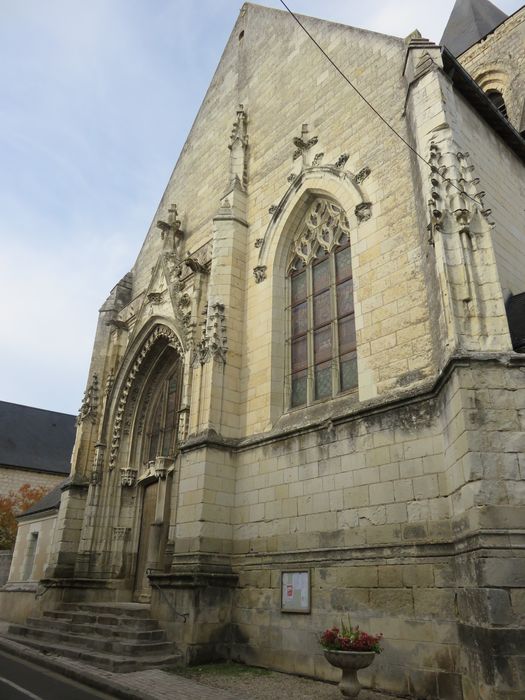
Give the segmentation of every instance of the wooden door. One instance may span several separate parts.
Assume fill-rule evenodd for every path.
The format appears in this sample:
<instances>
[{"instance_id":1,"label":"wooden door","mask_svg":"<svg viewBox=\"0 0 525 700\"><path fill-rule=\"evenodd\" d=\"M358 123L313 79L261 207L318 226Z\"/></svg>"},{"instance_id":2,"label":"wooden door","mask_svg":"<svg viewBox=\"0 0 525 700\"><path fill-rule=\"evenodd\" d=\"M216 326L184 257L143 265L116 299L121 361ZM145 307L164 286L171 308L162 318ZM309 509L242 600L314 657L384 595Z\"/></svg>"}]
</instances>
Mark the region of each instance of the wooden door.
<instances>
[{"instance_id":1,"label":"wooden door","mask_svg":"<svg viewBox=\"0 0 525 700\"><path fill-rule=\"evenodd\" d=\"M155 519L158 483L157 482L147 485L144 490L138 551L137 558L137 563L135 579L135 587L134 596L135 600L145 601L149 599L151 594L151 588L146 573L148 567L148 563L153 557L150 551L152 536L152 529Z\"/></svg>"}]
</instances>

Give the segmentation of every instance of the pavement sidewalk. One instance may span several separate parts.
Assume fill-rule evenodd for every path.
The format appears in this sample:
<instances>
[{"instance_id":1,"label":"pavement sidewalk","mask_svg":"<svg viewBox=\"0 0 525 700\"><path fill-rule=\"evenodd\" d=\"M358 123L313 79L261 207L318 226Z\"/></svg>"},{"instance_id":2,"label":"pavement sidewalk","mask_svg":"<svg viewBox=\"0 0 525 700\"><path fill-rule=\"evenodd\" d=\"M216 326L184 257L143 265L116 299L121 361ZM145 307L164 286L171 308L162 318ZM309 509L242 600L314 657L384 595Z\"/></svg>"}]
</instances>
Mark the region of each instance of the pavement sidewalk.
<instances>
[{"instance_id":1,"label":"pavement sidewalk","mask_svg":"<svg viewBox=\"0 0 525 700\"><path fill-rule=\"evenodd\" d=\"M158 669L152 669L122 674L114 673L97 668L80 661L40 652L13 641L5 637L9 623L0 621L0 649L21 659L39 665L120 699L127 700L242 700L240 695L204 685L192 680Z\"/></svg>"}]
</instances>

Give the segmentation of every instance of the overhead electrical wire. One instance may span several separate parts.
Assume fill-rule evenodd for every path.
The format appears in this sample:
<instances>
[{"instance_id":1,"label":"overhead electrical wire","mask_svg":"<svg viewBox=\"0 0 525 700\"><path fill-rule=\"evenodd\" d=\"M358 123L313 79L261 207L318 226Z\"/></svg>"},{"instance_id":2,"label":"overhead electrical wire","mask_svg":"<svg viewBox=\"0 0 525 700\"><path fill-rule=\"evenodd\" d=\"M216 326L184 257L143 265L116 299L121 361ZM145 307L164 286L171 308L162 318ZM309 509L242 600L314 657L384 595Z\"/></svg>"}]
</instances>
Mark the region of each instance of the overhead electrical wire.
<instances>
[{"instance_id":1,"label":"overhead electrical wire","mask_svg":"<svg viewBox=\"0 0 525 700\"><path fill-rule=\"evenodd\" d=\"M437 173L443 181L453 186L458 192L472 200L476 205L481 206L481 202L476 199L456 185L453 181L443 175L402 136L382 115L370 102L352 82L317 41L294 13L283 0L279 0L287 11L329 62L341 76L367 105L376 115L415 155L418 158L429 167L431 171Z\"/></svg>"}]
</instances>

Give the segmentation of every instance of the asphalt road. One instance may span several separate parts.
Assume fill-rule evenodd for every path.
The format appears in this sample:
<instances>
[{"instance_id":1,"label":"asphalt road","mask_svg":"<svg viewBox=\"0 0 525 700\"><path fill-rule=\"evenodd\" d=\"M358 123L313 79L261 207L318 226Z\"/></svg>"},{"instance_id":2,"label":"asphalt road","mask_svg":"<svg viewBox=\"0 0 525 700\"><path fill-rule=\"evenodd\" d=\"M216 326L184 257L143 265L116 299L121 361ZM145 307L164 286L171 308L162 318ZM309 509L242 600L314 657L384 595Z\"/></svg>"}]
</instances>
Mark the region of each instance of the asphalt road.
<instances>
[{"instance_id":1,"label":"asphalt road","mask_svg":"<svg viewBox=\"0 0 525 700\"><path fill-rule=\"evenodd\" d=\"M96 691L44 668L19 659L0 650L0 700L114 700L114 697Z\"/></svg>"}]
</instances>

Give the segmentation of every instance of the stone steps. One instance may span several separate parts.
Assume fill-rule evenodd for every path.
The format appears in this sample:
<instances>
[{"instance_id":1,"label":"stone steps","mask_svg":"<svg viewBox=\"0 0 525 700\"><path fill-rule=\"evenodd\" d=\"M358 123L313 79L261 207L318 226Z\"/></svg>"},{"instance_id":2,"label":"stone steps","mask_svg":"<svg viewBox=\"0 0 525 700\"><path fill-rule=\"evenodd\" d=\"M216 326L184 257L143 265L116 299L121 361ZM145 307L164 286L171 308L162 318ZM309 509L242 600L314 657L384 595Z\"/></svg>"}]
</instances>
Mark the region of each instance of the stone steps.
<instances>
[{"instance_id":1,"label":"stone steps","mask_svg":"<svg viewBox=\"0 0 525 700\"><path fill-rule=\"evenodd\" d=\"M128 636L128 632L131 639L138 641L162 641L166 638L163 630L157 627L152 626L145 629L138 628L134 626L125 625L103 624L99 623L95 624L90 623L90 627L92 634L99 635L104 638ZM42 617L44 618L29 618L26 622L27 627L49 630L55 630L61 632L70 632L74 634L82 634L86 629L86 624L74 619L67 619ZM155 621L150 621L154 625Z\"/></svg>"},{"instance_id":2,"label":"stone steps","mask_svg":"<svg viewBox=\"0 0 525 700\"><path fill-rule=\"evenodd\" d=\"M128 616L122 617L115 615L98 614L89 612L75 611L52 610L54 611L45 611L41 619L70 621L75 624L100 625L139 630L153 630L158 629L158 625L155 620L142 618L133 618Z\"/></svg>"},{"instance_id":3,"label":"stone steps","mask_svg":"<svg viewBox=\"0 0 525 700\"><path fill-rule=\"evenodd\" d=\"M175 652L173 645L167 641L165 633L151 617L147 606L135 604L64 604L59 609L45 612L42 617L28 619L25 625L11 624L8 631L8 638L45 652L82 660L95 666L118 672L125 672L147 668L171 666L181 662L181 656Z\"/></svg>"}]
</instances>

